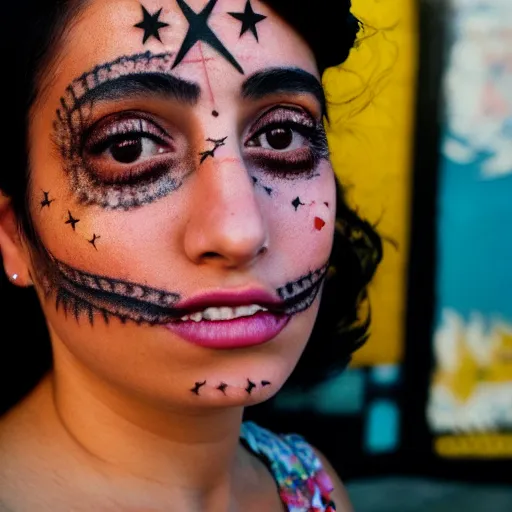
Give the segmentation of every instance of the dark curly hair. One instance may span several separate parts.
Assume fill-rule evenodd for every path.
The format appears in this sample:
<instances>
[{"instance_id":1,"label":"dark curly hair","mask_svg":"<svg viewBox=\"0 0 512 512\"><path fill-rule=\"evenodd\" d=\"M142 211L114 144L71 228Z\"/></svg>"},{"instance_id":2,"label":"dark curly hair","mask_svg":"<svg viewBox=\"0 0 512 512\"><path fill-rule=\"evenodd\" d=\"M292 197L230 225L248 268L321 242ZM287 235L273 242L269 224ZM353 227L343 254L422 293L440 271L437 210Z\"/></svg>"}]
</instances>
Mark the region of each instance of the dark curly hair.
<instances>
[{"instance_id":1,"label":"dark curly hair","mask_svg":"<svg viewBox=\"0 0 512 512\"><path fill-rule=\"evenodd\" d=\"M88 0L31 0L23 2L10 2L2 7L2 18L6 20L0 33L0 45L4 72L0 94L4 99L3 114L8 123L7 133L4 137L4 146L9 152L9 166L5 161L0 172L0 192L10 198L24 239L35 247L39 241L27 208L30 177L28 130L30 109L44 91L44 85L59 53L59 47ZM367 304L367 288L382 257L381 240L369 223L363 220L346 203L342 187L338 183L337 223L329 277L326 284L315 329L302 357L288 382L289 386L307 386L325 379L330 373L339 371L347 365L353 352L367 340L370 316ZM0 358L0 415L24 397L52 366L51 346L44 318L34 290L14 288L0 271L0 302L4 318ZM342 0L314 5L294 0L263 0L303 37L313 51L320 71L345 61L356 40L361 25L350 12L351 0Z\"/></svg>"}]
</instances>

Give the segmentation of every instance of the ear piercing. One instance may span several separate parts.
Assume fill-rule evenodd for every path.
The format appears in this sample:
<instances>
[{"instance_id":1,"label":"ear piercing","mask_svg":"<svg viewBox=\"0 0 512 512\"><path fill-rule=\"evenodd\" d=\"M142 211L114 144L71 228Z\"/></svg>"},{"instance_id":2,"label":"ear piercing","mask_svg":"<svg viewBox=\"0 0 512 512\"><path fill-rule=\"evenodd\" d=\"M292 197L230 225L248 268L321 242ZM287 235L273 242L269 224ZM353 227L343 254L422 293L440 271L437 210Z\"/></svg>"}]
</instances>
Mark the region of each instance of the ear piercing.
<instances>
[{"instance_id":1,"label":"ear piercing","mask_svg":"<svg viewBox=\"0 0 512 512\"><path fill-rule=\"evenodd\" d=\"M19 276L17 275L19 274L13 274L12 277L12 281L15 282L17 281Z\"/></svg>"}]
</instances>

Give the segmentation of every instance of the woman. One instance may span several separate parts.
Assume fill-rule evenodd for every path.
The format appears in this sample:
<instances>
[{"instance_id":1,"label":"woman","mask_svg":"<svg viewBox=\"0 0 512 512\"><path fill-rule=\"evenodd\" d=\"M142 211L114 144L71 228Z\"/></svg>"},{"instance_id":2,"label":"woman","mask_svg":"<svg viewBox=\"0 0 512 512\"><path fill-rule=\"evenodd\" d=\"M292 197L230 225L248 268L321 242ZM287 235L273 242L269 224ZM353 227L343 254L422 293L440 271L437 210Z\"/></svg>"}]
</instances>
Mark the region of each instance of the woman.
<instances>
[{"instance_id":1,"label":"woman","mask_svg":"<svg viewBox=\"0 0 512 512\"><path fill-rule=\"evenodd\" d=\"M298 367L318 379L320 366L345 361L350 353L365 337L366 323L351 331L368 283L382 254L379 239L345 204L336 187L323 127L326 105L320 79L324 67L344 61L359 29L349 11L350 1L312 13L293 2L246 0L135 0L39 1L7 6L3 18L11 20L1 35L6 73L2 87L11 128L6 143L14 163L0 173L0 245L6 274L13 285L36 290L48 329L53 364L26 397L20 385L17 402L0 420L0 502L4 511L161 510L213 511L334 510L351 510L339 479L325 457L297 436L278 437L250 422L242 424L243 408L269 399L281 388L304 353ZM323 289L338 293L336 303L329 299L319 317L323 336L304 349L313 330ZM347 20L336 49L316 34L339 24ZM13 308L25 324L34 318L25 301ZM337 339L333 311L342 318L344 337ZM32 335L33 347L44 346L44 335ZM14 300L14 288L5 292Z\"/></svg>"}]
</instances>

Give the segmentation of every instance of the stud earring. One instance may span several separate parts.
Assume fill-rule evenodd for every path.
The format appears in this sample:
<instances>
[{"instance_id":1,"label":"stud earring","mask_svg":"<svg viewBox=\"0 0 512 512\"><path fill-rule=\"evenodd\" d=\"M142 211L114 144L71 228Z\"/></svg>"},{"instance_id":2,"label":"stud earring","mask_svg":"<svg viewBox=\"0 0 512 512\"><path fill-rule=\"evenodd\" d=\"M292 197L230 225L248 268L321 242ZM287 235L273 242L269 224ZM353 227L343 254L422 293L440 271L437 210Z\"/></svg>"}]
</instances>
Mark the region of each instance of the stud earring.
<instances>
[{"instance_id":1,"label":"stud earring","mask_svg":"<svg viewBox=\"0 0 512 512\"><path fill-rule=\"evenodd\" d=\"M16 282L17 281L19 276L17 275L19 274L13 274L12 277L12 281Z\"/></svg>"}]
</instances>

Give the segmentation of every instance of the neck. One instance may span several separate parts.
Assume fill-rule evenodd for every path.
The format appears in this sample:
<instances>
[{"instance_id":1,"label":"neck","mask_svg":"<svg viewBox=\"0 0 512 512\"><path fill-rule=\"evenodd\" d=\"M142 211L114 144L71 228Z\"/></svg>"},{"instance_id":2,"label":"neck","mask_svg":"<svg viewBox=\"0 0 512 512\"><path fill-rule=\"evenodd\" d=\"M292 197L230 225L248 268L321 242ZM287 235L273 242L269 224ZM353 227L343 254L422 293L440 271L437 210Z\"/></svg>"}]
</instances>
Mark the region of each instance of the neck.
<instances>
[{"instance_id":1,"label":"neck","mask_svg":"<svg viewBox=\"0 0 512 512\"><path fill-rule=\"evenodd\" d=\"M51 389L56 417L66 435L93 468L113 479L140 482L141 495L145 493L144 483L152 482L165 489L180 489L184 492L179 501L202 504L202 510L207 510L205 503L219 500L224 503L229 502L236 486L236 478L244 467L248 467L248 456L238 443L243 411L242 407L195 410L185 408L174 409L151 403L133 394L128 394L83 372L56 372L48 378L48 385Z\"/></svg>"}]
</instances>

